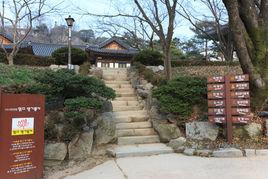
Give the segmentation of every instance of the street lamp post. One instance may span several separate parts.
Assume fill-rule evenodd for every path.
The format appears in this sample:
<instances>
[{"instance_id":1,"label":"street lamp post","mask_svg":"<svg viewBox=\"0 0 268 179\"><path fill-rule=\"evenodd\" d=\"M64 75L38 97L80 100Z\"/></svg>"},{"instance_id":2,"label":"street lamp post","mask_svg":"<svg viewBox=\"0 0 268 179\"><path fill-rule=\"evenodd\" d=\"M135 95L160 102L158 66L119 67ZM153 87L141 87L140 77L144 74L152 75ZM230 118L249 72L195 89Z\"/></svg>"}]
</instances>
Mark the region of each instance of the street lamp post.
<instances>
[{"instance_id":1,"label":"street lamp post","mask_svg":"<svg viewBox=\"0 0 268 179\"><path fill-rule=\"evenodd\" d=\"M71 70L73 69L73 66L71 60L71 33L73 25L75 21L74 18L70 17L72 16L70 14L68 18L65 18L65 19L67 23L69 32L68 39L68 66L67 68Z\"/></svg>"}]
</instances>

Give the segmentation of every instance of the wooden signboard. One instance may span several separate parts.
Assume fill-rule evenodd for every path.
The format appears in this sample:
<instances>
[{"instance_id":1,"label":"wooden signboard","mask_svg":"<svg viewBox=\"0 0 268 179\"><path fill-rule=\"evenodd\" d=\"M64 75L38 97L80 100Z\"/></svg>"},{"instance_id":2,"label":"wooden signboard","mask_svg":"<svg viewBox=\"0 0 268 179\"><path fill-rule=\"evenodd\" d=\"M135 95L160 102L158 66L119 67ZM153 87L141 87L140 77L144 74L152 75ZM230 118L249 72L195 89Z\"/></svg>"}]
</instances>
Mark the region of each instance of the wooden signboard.
<instances>
[{"instance_id":1,"label":"wooden signboard","mask_svg":"<svg viewBox=\"0 0 268 179\"><path fill-rule=\"evenodd\" d=\"M232 143L232 123L241 123L246 124L252 119L248 116L250 115L250 110L249 75L228 75L226 76L209 77L207 80L208 84L207 86L208 90L208 113L210 122L226 124L227 128L227 134L229 143Z\"/></svg>"},{"instance_id":2,"label":"wooden signboard","mask_svg":"<svg viewBox=\"0 0 268 179\"><path fill-rule=\"evenodd\" d=\"M43 178L43 167L44 145L44 111L45 97L41 95L13 94L5 94L0 92L0 179L38 179Z\"/></svg>"}]
</instances>

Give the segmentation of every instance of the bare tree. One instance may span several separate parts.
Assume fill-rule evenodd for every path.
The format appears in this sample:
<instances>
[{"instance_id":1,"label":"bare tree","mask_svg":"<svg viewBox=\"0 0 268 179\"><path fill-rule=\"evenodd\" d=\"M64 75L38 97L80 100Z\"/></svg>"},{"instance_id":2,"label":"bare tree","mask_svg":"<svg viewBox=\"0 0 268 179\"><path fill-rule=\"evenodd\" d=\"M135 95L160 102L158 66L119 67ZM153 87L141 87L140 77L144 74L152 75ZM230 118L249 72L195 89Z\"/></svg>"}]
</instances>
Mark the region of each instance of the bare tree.
<instances>
[{"instance_id":1,"label":"bare tree","mask_svg":"<svg viewBox=\"0 0 268 179\"><path fill-rule=\"evenodd\" d=\"M240 61L240 63L244 73L250 74L252 83L255 87L254 94L255 96L259 96L264 95L258 100L260 101L264 100L267 95L265 96L266 93L260 92L259 90L267 89L268 85L268 20L268 0L246 0L242 1L238 0L223 0L229 15L229 25L233 35L235 48Z\"/></svg>"},{"instance_id":2,"label":"bare tree","mask_svg":"<svg viewBox=\"0 0 268 179\"><path fill-rule=\"evenodd\" d=\"M124 37L126 41L131 41L132 46L138 49L142 49L147 44L145 44L149 39L149 44L151 48L152 46L152 39L153 41L152 34L154 33L147 24L144 24L144 22L139 20L139 19L132 17L122 17L118 18L104 17L97 21L95 29L98 29L99 33L103 34L105 33L110 34L108 35L112 37L115 36L120 36Z\"/></svg>"},{"instance_id":3,"label":"bare tree","mask_svg":"<svg viewBox=\"0 0 268 179\"><path fill-rule=\"evenodd\" d=\"M167 80L170 80L172 75L171 66L171 54L170 49L173 37L175 24L176 9L178 1L179 0L162 0L158 1L156 0L152 0L144 4L137 0L134 0L135 3L142 16L138 16L139 19L149 24L151 28L158 37L159 37L162 48L164 55L164 63L166 76ZM165 21L167 23L167 29L165 30L164 25L165 27ZM167 22L166 21L166 17L167 18ZM145 8L148 7L150 8Z\"/></svg>"},{"instance_id":4,"label":"bare tree","mask_svg":"<svg viewBox=\"0 0 268 179\"><path fill-rule=\"evenodd\" d=\"M83 15L89 15L97 17L115 18L120 17L133 18L137 19L145 24L149 24L148 25L153 33L149 35L151 42L154 37L154 34L159 38L162 48L164 55L164 61L166 76L167 80L171 79L171 58L170 49L174 32L175 25L176 9L179 0L149 0L145 1L137 0L133 0L134 5L133 8L134 8L133 12L128 13L123 11L124 10L118 9L118 14L108 15L100 15L92 13L87 12L87 10L83 10L79 8L83 13Z\"/></svg>"},{"instance_id":5,"label":"bare tree","mask_svg":"<svg viewBox=\"0 0 268 179\"><path fill-rule=\"evenodd\" d=\"M9 51L6 49L3 43L1 43L2 48L6 56L9 65L13 65L14 63L14 58L18 52L22 43L27 37L31 31L33 27L33 22L37 20L40 17L45 15L46 14L51 13L56 11L56 7L60 4L58 4L54 6L48 5L48 0L7 0L9 1L5 1L5 7L8 8L10 13L2 13L0 14L0 18L4 20L2 25L5 30L6 25L11 25L12 29L12 34L13 40L12 49Z\"/></svg>"},{"instance_id":6,"label":"bare tree","mask_svg":"<svg viewBox=\"0 0 268 179\"><path fill-rule=\"evenodd\" d=\"M180 11L177 11L180 15L190 22L202 35L204 37L211 40L216 46L219 51L223 54L224 58L228 61L232 61L233 59L233 44L232 40L231 35L228 28L223 29L223 27L225 27L228 22L228 18L226 10L221 0L199 0L195 2L197 2L201 3L205 6L209 13L203 14L201 19L193 13L195 11L191 9L187 9L184 5L180 4ZM209 25L213 28L209 30L207 28L203 28L199 25L203 23L202 22L209 22ZM213 34L209 33L209 31L214 33ZM205 21L202 19L207 19Z\"/></svg>"}]
</instances>

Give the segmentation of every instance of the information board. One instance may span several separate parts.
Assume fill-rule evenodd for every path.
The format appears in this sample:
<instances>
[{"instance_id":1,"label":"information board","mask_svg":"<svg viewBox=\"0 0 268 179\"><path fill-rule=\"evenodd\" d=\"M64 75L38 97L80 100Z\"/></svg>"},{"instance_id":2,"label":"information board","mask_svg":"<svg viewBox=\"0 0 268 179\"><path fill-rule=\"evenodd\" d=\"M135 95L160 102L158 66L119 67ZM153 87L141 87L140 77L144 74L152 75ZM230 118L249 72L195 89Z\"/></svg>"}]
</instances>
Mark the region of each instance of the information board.
<instances>
[{"instance_id":1,"label":"information board","mask_svg":"<svg viewBox=\"0 0 268 179\"><path fill-rule=\"evenodd\" d=\"M5 94L0 92L0 179L38 179L43 178L43 167L44 145L44 131L45 97L41 95L15 94Z\"/></svg>"},{"instance_id":2,"label":"information board","mask_svg":"<svg viewBox=\"0 0 268 179\"><path fill-rule=\"evenodd\" d=\"M228 141L231 142L232 140L232 123L240 123L247 124L251 120L250 113L250 95L249 88L250 90L249 79L249 75L227 75L225 76L208 77L207 81L208 83L207 87L208 91L208 109L209 121L216 123L228 124L227 125Z\"/></svg>"}]
</instances>

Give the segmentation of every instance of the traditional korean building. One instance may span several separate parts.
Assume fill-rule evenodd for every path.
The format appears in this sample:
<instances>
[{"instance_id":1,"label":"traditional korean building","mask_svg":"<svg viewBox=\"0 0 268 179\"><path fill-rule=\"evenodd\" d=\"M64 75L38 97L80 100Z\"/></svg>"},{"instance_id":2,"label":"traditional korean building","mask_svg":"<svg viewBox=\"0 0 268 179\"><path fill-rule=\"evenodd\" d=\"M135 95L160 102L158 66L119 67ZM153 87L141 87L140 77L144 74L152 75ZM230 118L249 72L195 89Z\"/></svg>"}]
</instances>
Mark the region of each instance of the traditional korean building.
<instances>
[{"instance_id":1,"label":"traditional korean building","mask_svg":"<svg viewBox=\"0 0 268 179\"><path fill-rule=\"evenodd\" d=\"M138 50L132 47L125 43L117 37L113 37L95 46L89 46L85 49L89 54L91 62L92 63L96 65L97 67L116 68L125 68L130 67L133 61L133 59L134 55L138 53Z\"/></svg>"},{"instance_id":2,"label":"traditional korean building","mask_svg":"<svg viewBox=\"0 0 268 179\"><path fill-rule=\"evenodd\" d=\"M5 45L13 43L13 38L10 36L6 34L2 33L0 33L0 43Z\"/></svg>"}]
</instances>

